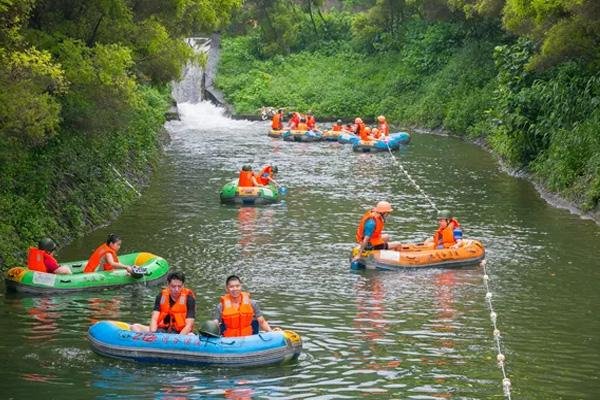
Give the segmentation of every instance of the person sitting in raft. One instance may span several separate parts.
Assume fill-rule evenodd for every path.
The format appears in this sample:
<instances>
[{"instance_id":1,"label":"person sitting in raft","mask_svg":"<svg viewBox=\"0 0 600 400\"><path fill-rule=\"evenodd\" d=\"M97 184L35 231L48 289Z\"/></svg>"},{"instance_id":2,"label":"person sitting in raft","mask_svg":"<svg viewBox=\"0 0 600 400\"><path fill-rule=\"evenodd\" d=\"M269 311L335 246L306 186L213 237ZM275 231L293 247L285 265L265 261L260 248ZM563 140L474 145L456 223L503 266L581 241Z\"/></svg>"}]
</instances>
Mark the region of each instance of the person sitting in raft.
<instances>
[{"instance_id":1,"label":"person sitting in raft","mask_svg":"<svg viewBox=\"0 0 600 400\"><path fill-rule=\"evenodd\" d=\"M389 136L390 132L389 131L389 127L386 121L386 120L385 116L381 115L377 117L378 123L378 128L382 136Z\"/></svg>"},{"instance_id":2,"label":"person sitting in raft","mask_svg":"<svg viewBox=\"0 0 600 400\"><path fill-rule=\"evenodd\" d=\"M257 180L261 185L265 186L271 183L275 184L278 188L279 185L275 180L274 178L278 171L278 166L267 165L262 168L262 169L258 175Z\"/></svg>"},{"instance_id":3,"label":"person sitting in raft","mask_svg":"<svg viewBox=\"0 0 600 400\"><path fill-rule=\"evenodd\" d=\"M72 274L72 272L68 266L60 266L55 257L54 258L54 253L57 247L54 241L49 238L43 238L38 243L38 248L30 247L28 251L28 256L27 265L30 270L56 274Z\"/></svg>"},{"instance_id":4,"label":"person sitting in raft","mask_svg":"<svg viewBox=\"0 0 600 400\"><path fill-rule=\"evenodd\" d=\"M384 138L384 135L380 132L378 128L372 128L371 131L371 136L372 136L374 140L379 140Z\"/></svg>"},{"instance_id":5,"label":"person sitting in raft","mask_svg":"<svg viewBox=\"0 0 600 400\"><path fill-rule=\"evenodd\" d=\"M308 126L304 117L301 117L300 120L299 124L297 125L296 130L301 131L307 131L309 130Z\"/></svg>"},{"instance_id":6,"label":"person sitting in raft","mask_svg":"<svg viewBox=\"0 0 600 400\"><path fill-rule=\"evenodd\" d=\"M291 130L296 130L298 129L298 125L300 122L301 117L299 113L297 112L290 112L288 115L289 120L288 123L288 128Z\"/></svg>"},{"instance_id":7,"label":"person sitting in raft","mask_svg":"<svg viewBox=\"0 0 600 400\"><path fill-rule=\"evenodd\" d=\"M462 238L462 230L460 224L457 219L453 218L449 210L440 210L438 214L438 220L439 226L432 238L428 239L425 243L433 243L435 248L439 249L448 248L457 248L461 246Z\"/></svg>"},{"instance_id":8,"label":"person sitting in raft","mask_svg":"<svg viewBox=\"0 0 600 400\"><path fill-rule=\"evenodd\" d=\"M101 245L93 252L84 268L83 273L89 273L96 272L99 266L103 271L111 271L117 268L122 269L126 269L129 274L131 274L132 268L130 266L119 263L117 254L121 246L122 240L118 235L113 234L109 234L106 242Z\"/></svg>"},{"instance_id":9,"label":"person sitting in raft","mask_svg":"<svg viewBox=\"0 0 600 400\"><path fill-rule=\"evenodd\" d=\"M366 127L361 118L357 117L354 122L354 126L352 130L353 133L360 136L360 134Z\"/></svg>"},{"instance_id":10,"label":"person sitting in raft","mask_svg":"<svg viewBox=\"0 0 600 400\"><path fill-rule=\"evenodd\" d=\"M372 135L371 134L371 128L369 127L363 126L360 130L359 136L362 142L363 141L370 141L374 139Z\"/></svg>"},{"instance_id":11,"label":"person sitting in raft","mask_svg":"<svg viewBox=\"0 0 600 400\"><path fill-rule=\"evenodd\" d=\"M342 131L343 127L342 124L342 120L340 119L338 119L334 125L333 123L331 130L337 132Z\"/></svg>"},{"instance_id":12,"label":"person sitting in raft","mask_svg":"<svg viewBox=\"0 0 600 400\"><path fill-rule=\"evenodd\" d=\"M306 124L308 128L308 130L316 130L316 120L314 116L312 111L309 110L307 113L306 120Z\"/></svg>"},{"instance_id":13,"label":"person sitting in raft","mask_svg":"<svg viewBox=\"0 0 600 400\"><path fill-rule=\"evenodd\" d=\"M183 272L174 271L167 275L167 286L156 296L149 326L138 324L132 324L131 329L136 332L152 332L182 334L182 335L193 334L193 327L195 319L196 309L196 303L195 296L192 290L184 287L185 280L185 276Z\"/></svg>"},{"instance_id":14,"label":"person sitting in raft","mask_svg":"<svg viewBox=\"0 0 600 400\"><path fill-rule=\"evenodd\" d=\"M258 303L254 300L250 299L250 293L242 291L242 284L240 278L235 275L230 275L226 280L226 294L222 296L220 301L215 310L214 321L220 324L223 336L228 337L232 337L247 336L259 333L259 329L264 331L281 330L278 328L272 329L264 317L259 307Z\"/></svg>"},{"instance_id":15,"label":"person sitting in raft","mask_svg":"<svg viewBox=\"0 0 600 400\"><path fill-rule=\"evenodd\" d=\"M250 165L244 165L241 170L239 174L238 187L246 187L263 186L256 178L254 174Z\"/></svg>"},{"instance_id":16,"label":"person sitting in raft","mask_svg":"<svg viewBox=\"0 0 600 400\"><path fill-rule=\"evenodd\" d=\"M390 236L382 233L387 215L393 211L390 203L386 201L379 201L376 206L364 214L359 223L356 233L356 241L359 245L359 251L353 260L358 260L362 255L363 250L392 250L402 245L400 242L389 242Z\"/></svg>"},{"instance_id":17,"label":"person sitting in raft","mask_svg":"<svg viewBox=\"0 0 600 400\"><path fill-rule=\"evenodd\" d=\"M272 130L282 130L283 128L283 109L279 109L277 113L273 115L272 120L271 126Z\"/></svg>"}]
</instances>

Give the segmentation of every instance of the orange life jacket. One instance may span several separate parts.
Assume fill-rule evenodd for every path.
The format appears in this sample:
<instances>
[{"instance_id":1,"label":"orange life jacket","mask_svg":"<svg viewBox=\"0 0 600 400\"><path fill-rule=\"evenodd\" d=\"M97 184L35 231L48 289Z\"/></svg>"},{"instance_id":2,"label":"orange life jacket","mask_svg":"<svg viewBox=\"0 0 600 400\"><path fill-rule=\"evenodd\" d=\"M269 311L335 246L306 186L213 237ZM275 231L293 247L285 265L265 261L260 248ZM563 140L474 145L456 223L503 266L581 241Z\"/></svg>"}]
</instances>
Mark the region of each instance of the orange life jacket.
<instances>
[{"instance_id":1,"label":"orange life jacket","mask_svg":"<svg viewBox=\"0 0 600 400\"><path fill-rule=\"evenodd\" d=\"M313 129L316 127L316 121L314 117L315 116L308 116L306 122L308 128L312 130Z\"/></svg>"},{"instance_id":2,"label":"orange life jacket","mask_svg":"<svg viewBox=\"0 0 600 400\"><path fill-rule=\"evenodd\" d=\"M233 304L233 300L229 294L227 294L221 297L222 315L222 319L225 329L223 336L228 337L235 337L252 335L252 322L254 318L254 311L250 299L250 295L246 292L241 293L242 298L238 308Z\"/></svg>"},{"instance_id":3,"label":"orange life jacket","mask_svg":"<svg viewBox=\"0 0 600 400\"><path fill-rule=\"evenodd\" d=\"M277 113L273 116L272 121L272 129L275 130L280 130L283 128L281 118L281 114Z\"/></svg>"},{"instance_id":4,"label":"orange life jacket","mask_svg":"<svg viewBox=\"0 0 600 400\"><path fill-rule=\"evenodd\" d=\"M341 131L342 129L342 125L339 125L335 124L333 125L331 130L334 131Z\"/></svg>"},{"instance_id":5,"label":"orange life jacket","mask_svg":"<svg viewBox=\"0 0 600 400\"><path fill-rule=\"evenodd\" d=\"M289 124L290 128L295 130L300 122L300 114L296 112L295 111L289 121Z\"/></svg>"},{"instance_id":6,"label":"orange life jacket","mask_svg":"<svg viewBox=\"0 0 600 400\"><path fill-rule=\"evenodd\" d=\"M90 257L83 271L84 273L88 273L95 272L99 265L102 258L108 254L112 254L114 262L119 262L116 251L111 248L105 243L104 243L98 247ZM104 271L110 271L114 269L107 261L101 266Z\"/></svg>"},{"instance_id":7,"label":"orange life jacket","mask_svg":"<svg viewBox=\"0 0 600 400\"><path fill-rule=\"evenodd\" d=\"M238 182L238 186L243 187L251 187L255 186L253 182L252 178L254 175L252 171L245 171L241 170L240 173Z\"/></svg>"},{"instance_id":8,"label":"orange life jacket","mask_svg":"<svg viewBox=\"0 0 600 400\"><path fill-rule=\"evenodd\" d=\"M381 237L384 225L384 221L382 216L378 213L371 210L365 213L361 219L359 223L358 227L356 231L356 242L361 243L364 238L364 230L365 224L368 219L374 219L376 225L372 235L370 238L368 243L373 247L384 243L383 237Z\"/></svg>"},{"instance_id":9,"label":"orange life jacket","mask_svg":"<svg viewBox=\"0 0 600 400\"><path fill-rule=\"evenodd\" d=\"M161 293L160 307L157 325L157 328L164 329L170 332L175 332L179 333L186 325L187 306L187 297L190 296L195 297L193 292L187 288L182 288L179 297L175 303L171 307L169 298L170 298L169 290L165 287ZM170 316L169 322L165 323L166 316Z\"/></svg>"},{"instance_id":10,"label":"orange life jacket","mask_svg":"<svg viewBox=\"0 0 600 400\"><path fill-rule=\"evenodd\" d=\"M457 243L454 237L454 226L451 222L444 228L439 228L435 233L433 239L434 239L434 243L436 247L441 245L445 248L448 248Z\"/></svg>"},{"instance_id":11,"label":"orange life jacket","mask_svg":"<svg viewBox=\"0 0 600 400\"><path fill-rule=\"evenodd\" d=\"M45 251L34 247L29 247L28 252L27 267L31 270L42 272L48 272L44 262L45 255ZM46 254L46 256L49 256L54 259L52 255Z\"/></svg>"},{"instance_id":12,"label":"orange life jacket","mask_svg":"<svg viewBox=\"0 0 600 400\"><path fill-rule=\"evenodd\" d=\"M309 129L307 124L303 122L299 122L296 128L296 130L303 131L308 131Z\"/></svg>"},{"instance_id":13,"label":"orange life jacket","mask_svg":"<svg viewBox=\"0 0 600 400\"><path fill-rule=\"evenodd\" d=\"M372 139L371 138L369 134L366 129L361 129L359 135L360 139L364 141L368 141Z\"/></svg>"},{"instance_id":14,"label":"orange life jacket","mask_svg":"<svg viewBox=\"0 0 600 400\"><path fill-rule=\"evenodd\" d=\"M272 168L269 164L262 169L257 177L258 182L263 185L267 185L270 183L270 179L268 178L272 177Z\"/></svg>"},{"instance_id":15,"label":"orange life jacket","mask_svg":"<svg viewBox=\"0 0 600 400\"><path fill-rule=\"evenodd\" d=\"M386 136L389 136L389 127L386 122L382 122L384 123L380 123L378 127L379 131Z\"/></svg>"}]
</instances>

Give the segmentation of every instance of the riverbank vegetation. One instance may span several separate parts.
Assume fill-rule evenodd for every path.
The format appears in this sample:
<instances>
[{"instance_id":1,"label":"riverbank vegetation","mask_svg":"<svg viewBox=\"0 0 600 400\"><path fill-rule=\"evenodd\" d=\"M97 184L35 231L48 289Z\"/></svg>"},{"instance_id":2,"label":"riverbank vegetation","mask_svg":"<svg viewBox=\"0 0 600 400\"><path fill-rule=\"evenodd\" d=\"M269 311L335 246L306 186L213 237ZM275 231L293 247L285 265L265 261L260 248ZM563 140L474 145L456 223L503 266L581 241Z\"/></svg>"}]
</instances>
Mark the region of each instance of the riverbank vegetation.
<instances>
[{"instance_id":1,"label":"riverbank vegetation","mask_svg":"<svg viewBox=\"0 0 600 400\"><path fill-rule=\"evenodd\" d=\"M170 103L168 83L178 77L183 66L196 56L182 38L201 31L210 32L228 23L231 11L241 4L241 0L143 2L124 0L101 1L49 0L3 0L0 4L0 161L0 261L9 265L23 261L27 245L34 245L40 237L49 236L62 243L108 221L137 195L135 187L148 182L148 172L157 162L165 113Z\"/></svg>"},{"instance_id":2,"label":"riverbank vegetation","mask_svg":"<svg viewBox=\"0 0 600 400\"><path fill-rule=\"evenodd\" d=\"M584 211L598 214L600 194L600 24L600 4L594 0L524 2L516 0L359 0L333 1L248 0L238 13L223 44L217 83L238 114L253 114L262 106L284 107L303 111L312 110L319 116L351 120L357 116L370 119L384 113L394 125L441 129L473 139L482 139L511 167L529 172L548 189L573 202Z\"/></svg>"}]
</instances>

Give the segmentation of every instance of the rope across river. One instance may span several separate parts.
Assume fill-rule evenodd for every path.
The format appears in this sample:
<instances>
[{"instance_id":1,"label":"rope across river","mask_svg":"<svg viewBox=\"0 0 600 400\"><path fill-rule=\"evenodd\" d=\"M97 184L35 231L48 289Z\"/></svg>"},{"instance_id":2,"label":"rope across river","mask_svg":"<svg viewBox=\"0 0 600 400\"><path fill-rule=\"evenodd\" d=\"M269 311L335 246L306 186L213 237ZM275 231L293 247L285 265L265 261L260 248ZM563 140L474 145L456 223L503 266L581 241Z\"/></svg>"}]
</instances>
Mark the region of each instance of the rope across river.
<instances>
[{"instance_id":1,"label":"rope across river","mask_svg":"<svg viewBox=\"0 0 600 400\"><path fill-rule=\"evenodd\" d=\"M506 373L505 356L502 351L501 336L500 331L497 326L497 313L494 311L492 301L492 293L489 287L489 276L486 267L486 260L482 260L481 264L483 271L483 280L486 292L485 299L490 312L490 317L493 328L493 336L497 353L496 359L503 376L502 385L505 398L511 400L511 382ZM414 180L394 155L386 141L386 145L389 153L395 165L397 165L410 182L430 204L434 210L439 211L434 202Z\"/></svg>"}]
</instances>

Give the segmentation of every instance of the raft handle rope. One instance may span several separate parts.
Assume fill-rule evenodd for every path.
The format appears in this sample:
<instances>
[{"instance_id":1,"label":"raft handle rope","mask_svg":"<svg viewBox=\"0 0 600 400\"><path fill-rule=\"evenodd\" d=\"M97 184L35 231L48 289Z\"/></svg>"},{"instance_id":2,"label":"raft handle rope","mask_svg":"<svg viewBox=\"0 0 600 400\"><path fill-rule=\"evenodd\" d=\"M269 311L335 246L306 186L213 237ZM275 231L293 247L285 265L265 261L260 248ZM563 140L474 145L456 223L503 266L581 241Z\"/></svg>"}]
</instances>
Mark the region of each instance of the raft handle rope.
<instances>
[{"instance_id":1,"label":"raft handle rope","mask_svg":"<svg viewBox=\"0 0 600 400\"><path fill-rule=\"evenodd\" d=\"M501 335L499 330L497 327L497 313L494 311L492 303L492 294L489 287L489 276L486 267L486 260L482 260L481 264L483 268L483 279L486 291L485 297L490 313L490 317L493 328L493 335L497 351L497 359L498 365L502 372L503 378L502 383L504 395L508 400L511 400L511 382L507 375L505 365L505 356L502 352L501 345Z\"/></svg>"},{"instance_id":2,"label":"raft handle rope","mask_svg":"<svg viewBox=\"0 0 600 400\"><path fill-rule=\"evenodd\" d=\"M140 197L142 196L140 192L136 189L135 188L112 164L109 164L113 171L123 180L125 184L129 187Z\"/></svg>"},{"instance_id":3,"label":"raft handle rope","mask_svg":"<svg viewBox=\"0 0 600 400\"><path fill-rule=\"evenodd\" d=\"M394 162L400 169L412 184L419 192L430 204L435 211L439 211L437 207L433 201L425 192L414 180L410 175L404 168L402 165L393 154L387 140L383 139L384 143L385 143L389 153L391 156Z\"/></svg>"}]
</instances>

